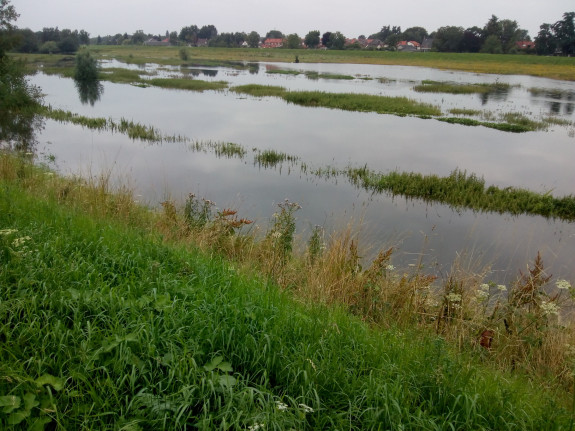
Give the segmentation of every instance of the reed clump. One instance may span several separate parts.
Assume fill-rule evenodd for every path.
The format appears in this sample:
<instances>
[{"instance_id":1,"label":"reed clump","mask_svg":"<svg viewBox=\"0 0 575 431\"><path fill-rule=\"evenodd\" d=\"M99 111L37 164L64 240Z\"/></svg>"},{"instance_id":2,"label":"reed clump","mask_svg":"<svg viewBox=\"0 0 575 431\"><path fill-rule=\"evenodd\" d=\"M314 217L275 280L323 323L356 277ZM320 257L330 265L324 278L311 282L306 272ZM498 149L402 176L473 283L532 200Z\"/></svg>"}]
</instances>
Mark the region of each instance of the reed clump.
<instances>
[{"instance_id":1,"label":"reed clump","mask_svg":"<svg viewBox=\"0 0 575 431\"><path fill-rule=\"evenodd\" d=\"M493 83L466 84L449 82L444 82L428 80L423 80L422 83L413 87L414 91L421 92L443 93L454 94L483 94L508 92L511 87L511 84L497 82Z\"/></svg>"}]
</instances>

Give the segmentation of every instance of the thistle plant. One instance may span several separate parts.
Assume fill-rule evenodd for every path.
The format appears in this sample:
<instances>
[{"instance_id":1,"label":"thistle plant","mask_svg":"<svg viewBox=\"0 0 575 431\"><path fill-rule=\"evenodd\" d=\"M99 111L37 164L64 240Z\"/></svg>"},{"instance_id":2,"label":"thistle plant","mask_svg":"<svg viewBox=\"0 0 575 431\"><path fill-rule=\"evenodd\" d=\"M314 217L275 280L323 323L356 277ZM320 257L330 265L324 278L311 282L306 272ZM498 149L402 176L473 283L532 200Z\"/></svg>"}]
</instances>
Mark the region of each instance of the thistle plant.
<instances>
[{"instance_id":1,"label":"thistle plant","mask_svg":"<svg viewBox=\"0 0 575 431\"><path fill-rule=\"evenodd\" d=\"M281 210L273 215L273 225L268 233L267 237L271 242L274 251L279 258L282 264L285 264L292 251L296 226L295 221L295 212L302 208L297 202L290 202L287 198L285 200L277 205Z\"/></svg>"},{"instance_id":2,"label":"thistle plant","mask_svg":"<svg viewBox=\"0 0 575 431\"><path fill-rule=\"evenodd\" d=\"M190 193L184 207L184 217L187 224L191 229L196 229L205 227L207 223L211 221L212 217L212 209L215 205L215 203L208 199L202 198L198 198L194 193Z\"/></svg>"}]
</instances>

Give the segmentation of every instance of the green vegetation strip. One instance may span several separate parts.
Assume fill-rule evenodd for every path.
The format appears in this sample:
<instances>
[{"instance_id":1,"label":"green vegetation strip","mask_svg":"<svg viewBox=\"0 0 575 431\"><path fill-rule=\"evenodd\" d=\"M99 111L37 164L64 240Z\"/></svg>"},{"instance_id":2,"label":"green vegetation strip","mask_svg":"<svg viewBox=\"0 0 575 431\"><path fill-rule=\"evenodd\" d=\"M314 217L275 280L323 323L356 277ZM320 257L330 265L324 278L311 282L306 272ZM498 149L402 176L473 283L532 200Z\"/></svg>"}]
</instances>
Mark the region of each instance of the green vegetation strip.
<instances>
[{"instance_id":1,"label":"green vegetation strip","mask_svg":"<svg viewBox=\"0 0 575 431\"><path fill-rule=\"evenodd\" d=\"M511 88L510 84L502 83L492 83L466 84L423 80L422 84L414 86L414 90L418 92L448 93L451 94L486 94L498 92L507 92Z\"/></svg>"},{"instance_id":2,"label":"green vegetation strip","mask_svg":"<svg viewBox=\"0 0 575 431\"><path fill-rule=\"evenodd\" d=\"M437 116L442 114L439 108L429 104L420 103L404 97L391 97L350 93L331 93L315 91L288 91L281 87L254 85L247 85L230 88L235 92L257 96L272 96L279 97L290 103L311 107L324 107L351 111L372 112L399 115Z\"/></svg>"},{"instance_id":3,"label":"green vegetation strip","mask_svg":"<svg viewBox=\"0 0 575 431\"><path fill-rule=\"evenodd\" d=\"M518 377L497 373L482 365L451 354L442 338L393 330L370 330L364 323L340 311L317 306L306 308L260 279L240 275L224 260L166 244L145 230L129 228L107 219L95 219L32 193L43 180L48 183L55 179L22 163L13 179L0 179L0 408L1 429L252 429L300 430L325 429L499 429L534 430L568 428L569 418L563 402ZM0 167L12 163L2 156ZM55 189L51 195L63 197Z\"/></svg>"},{"instance_id":4,"label":"green vegetation strip","mask_svg":"<svg viewBox=\"0 0 575 431\"><path fill-rule=\"evenodd\" d=\"M479 178L475 175L457 170L453 172L447 177L439 177L435 175L423 175L418 173L398 172L392 172L388 174L377 173L366 168L350 168L347 172L348 178L356 185L368 190L378 192L386 191L394 195L419 198L429 201L441 202L457 208L469 208L473 210L515 214L534 214L571 221L575 221L575 196L571 195L560 198L553 197L550 193L546 194L541 194L523 189L509 187L502 189L495 186L486 187L484 179Z\"/></svg>"}]
</instances>

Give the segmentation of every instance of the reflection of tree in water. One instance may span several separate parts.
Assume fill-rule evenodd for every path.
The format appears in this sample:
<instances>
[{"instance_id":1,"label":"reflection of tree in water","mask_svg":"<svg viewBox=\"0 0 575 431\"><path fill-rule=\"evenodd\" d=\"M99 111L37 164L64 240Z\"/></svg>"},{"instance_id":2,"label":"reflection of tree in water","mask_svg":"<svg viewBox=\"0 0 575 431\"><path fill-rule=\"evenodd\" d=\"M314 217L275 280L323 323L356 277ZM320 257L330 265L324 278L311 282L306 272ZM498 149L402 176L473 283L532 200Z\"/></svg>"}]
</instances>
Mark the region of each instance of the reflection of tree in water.
<instances>
[{"instance_id":1,"label":"reflection of tree in water","mask_svg":"<svg viewBox=\"0 0 575 431\"><path fill-rule=\"evenodd\" d=\"M533 99L538 100L542 98L545 105L549 107L550 114L560 114L571 115L575 110L575 92L567 90L555 89L531 88L529 90Z\"/></svg>"},{"instance_id":2,"label":"reflection of tree in water","mask_svg":"<svg viewBox=\"0 0 575 431\"><path fill-rule=\"evenodd\" d=\"M495 87L493 90L479 94L481 101L482 105L488 104L488 101L494 101L499 102L504 101L507 99L510 90L509 87Z\"/></svg>"},{"instance_id":3,"label":"reflection of tree in water","mask_svg":"<svg viewBox=\"0 0 575 431\"><path fill-rule=\"evenodd\" d=\"M104 89L103 85L97 80L86 80L88 81L75 80L75 85L78 91L79 97L82 104L89 104L94 107L95 102L99 101Z\"/></svg>"},{"instance_id":4,"label":"reflection of tree in water","mask_svg":"<svg viewBox=\"0 0 575 431\"><path fill-rule=\"evenodd\" d=\"M43 126L43 118L38 114L39 103L41 99L41 93L39 88L29 84L25 78L22 64L16 62L5 56L0 56L0 148L24 151L32 151L36 144L35 131Z\"/></svg>"}]
</instances>

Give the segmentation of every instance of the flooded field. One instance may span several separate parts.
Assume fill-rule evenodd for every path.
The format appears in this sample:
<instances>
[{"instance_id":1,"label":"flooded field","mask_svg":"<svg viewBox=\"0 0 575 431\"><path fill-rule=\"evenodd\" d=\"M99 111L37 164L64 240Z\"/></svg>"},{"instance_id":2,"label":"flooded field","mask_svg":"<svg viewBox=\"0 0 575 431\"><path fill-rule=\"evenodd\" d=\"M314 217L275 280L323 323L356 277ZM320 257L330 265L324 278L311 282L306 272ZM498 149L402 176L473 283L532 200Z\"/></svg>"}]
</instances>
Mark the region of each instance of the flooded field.
<instances>
[{"instance_id":1,"label":"flooded field","mask_svg":"<svg viewBox=\"0 0 575 431\"><path fill-rule=\"evenodd\" d=\"M133 186L142 201L154 207L167 198L182 202L190 192L213 200L220 208L233 207L264 230L278 203L286 198L303 206L297 213L300 235L304 241L314 225L324 226L327 234L353 223L366 259L388 245L398 246L392 262L399 267L422 264L443 276L458 257L468 255L468 261L481 265L492 265L492 280L509 283L541 251L545 264L555 277L574 278L575 224L534 216L512 216L453 209L447 206L365 192L344 179L315 174L328 168L365 167L379 172L406 171L445 176L457 169L483 177L486 183L502 187L518 187L559 196L575 194L575 128L575 83L520 76L483 75L398 66L310 64L257 64L244 68L192 66L184 68L148 66L136 69L158 76L186 76L209 81L227 81L230 87L247 84L282 86L291 91L314 90L329 92L402 96L438 106L444 112L464 110L474 118L498 118L511 112L535 121L552 118L545 130L523 133L509 133L482 127L470 127L429 119L296 106L277 98L240 95L230 90L195 92L103 82L100 98L92 103L82 103L72 80L37 73L30 81L43 89L46 104L91 117L124 118L200 142L232 142L247 150L244 157L219 157L212 151L201 151L189 143L167 143L152 145L116 133L91 131L78 126L48 120L38 137L41 157L55 157L57 168L65 173L110 172L113 178ZM414 87L425 82L460 84L507 84L504 90L474 94L431 93L415 91ZM269 149L292 156L292 161L266 166L257 161L256 154ZM109 61L104 67L136 67Z\"/></svg>"}]
</instances>

